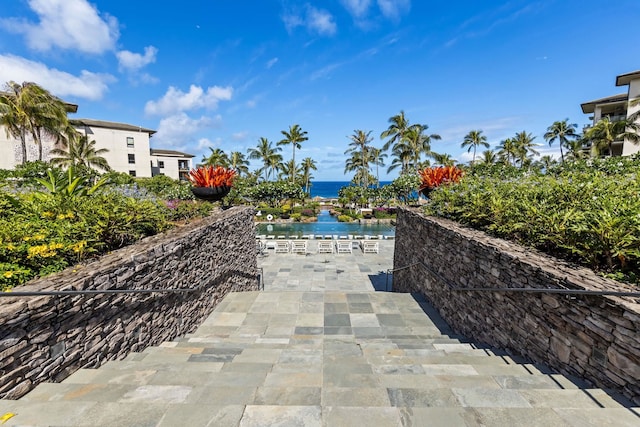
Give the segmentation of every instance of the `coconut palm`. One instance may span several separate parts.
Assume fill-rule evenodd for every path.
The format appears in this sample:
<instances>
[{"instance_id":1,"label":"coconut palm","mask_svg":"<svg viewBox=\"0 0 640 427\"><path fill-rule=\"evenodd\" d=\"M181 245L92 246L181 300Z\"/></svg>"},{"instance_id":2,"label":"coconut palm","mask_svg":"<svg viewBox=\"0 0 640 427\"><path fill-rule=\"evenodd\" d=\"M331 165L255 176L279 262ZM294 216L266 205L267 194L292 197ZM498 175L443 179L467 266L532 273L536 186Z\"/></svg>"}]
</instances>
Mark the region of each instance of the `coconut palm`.
<instances>
[{"instance_id":1,"label":"coconut palm","mask_svg":"<svg viewBox=\"0 0 640 427\"><path fill-rule=\"evenodd\" d=\"M516 133L514 140L513 140L517 150L518 155L517 158L520 163L520 167L522 167L533 157L540 154L533 148L539 145L532 142L535 138L529 132L527 135L526 131L523 131Z\"/></svg>"},{"instance_id":2,"label":"coconut palm","mask_svg":"<svg viewBox=\"0 0 640 427\"><path fill-rule=\"evenodd\" d=\"M611 121L607 116L598 121L595 125L587 130L584 136L586 140L590 141L592 149L592 155L596 156L611 155L611 147L614 141L621 141L626 139L636 144L640 142L640 125L629 119L617 121Z\"/></svg>"},{"instance_id":3,"label":"coconut palm","mask_svg":"<svg viewBox=\"0 0 640 427\"><path fill-rule=\"evenodd\" d=\"M292 145L292 162L294 167L290 170L291 174L290 177L292 182L296 181L295 180L295 152L296 148L301 149L301 143L308 140L307 133L306 131L302 131L301 127L297 124L293 124L295 125L290 126L289 131L280 131L285 138L278 142L278 145Z\"/></svg>"},{"instance_id":4,"label":"coconut palm","mask_svg":"<svg viewBox=\"0 0 640 427\"><path fill-rule=\"evenodd\" d=\"M239 175L245 174L246 176L249 172L249 163L244 154L240 152L236 151L232 151L229 156L229 166L237 171Z\"/></svg>"},{"instance_id":5,"label":"coconut palm","mask_svg":"<svg viewBox=\"0 0 640 427\"><path fill-rule=\"evenodd\" d=\"M354 130L354 133L348 137L352 141L349 143L349 147L345 152L345 154L350 154L352 157L346 160L345 169L345 173L352 172L366 171L368 173L360 173L359 176L363 179L359 184L364 188L368 188L368 178L370 155L370 147L368 144L374 139L370 137L371 131L366 132L362 130Z\"/></svg>"},{"instance_id":6,"label":"coconut palm","mask_svg":"<svg viewBox=\"0 0 640 427\"><path fill-rule=\"evenodd\" d=\"M0 94L0 125L4 125L6 134L20 141L22 158L22 165L27 161L27 139L31 138L38 147L38 160L43 160L42 137L51 137L56 142L65 142L65 131L69 129L65 104L46 90L34 83L26 82L21 84L11 81L6 84L6 91Z\"/></svg>"},{"instance_id":7,"label":"coconut palm","mask_svg":"<svg viewBox=\"0 0 640 427\"><path fill-rule=\"evenodd\" d=\"M497 148L499 149L498 154L501 161L509 165L514 165L518 154L518 150L516 144L512 138L506 138L505 140L501 141Z\"/></svg>"},{"instance_id":8,"label":"coconut palm","mask_svg":"<svg viewBox=\"0 0 640 427\"><path fill-rule=\"evenodd\" d=\"M472 164L476 163L475 162L476 154L477 147L481 146L485 148L489 147L486 136L482 135L482 130L472 130L465 136L461 144L461 148L468 147L468 153L473 148L473 155Z\"/></svg>"},{"instance_id":9,"label":"coconut palm","mask_svg":"<svg viewBox=\"0 0 640 427\"><path fill-rule=\"evenodd\" d=\"M65 149L55 148L51 150L51 154L57 156L51 159L51 164L62 165L68 167L73 167L79 170L101 169L105 171L112 170L107 161L102 155L110 151L104 148L100 149L96 149L96 140L89 140L88 136L77 133L75 136L68 139L67 147Z\"/></svg>"},{"instance_id":10,"label":"coconut palm","mask_svg":"<svg viewBox=\"0 0 640 427\"><path fill-rule=\"evenodd\" d=\"M443 166L455 166L456 161L452 157L451 155L446 153L442 154L432 152L432 158L433 156L435 162L440 165Z\"/></svg>"},{"instance_id":11,"label":"coconut palm","mask_svg":"<svg viewBox=\"0 0 640 427\"><path fill-rule=\"evenodd\" d=\"M371 147L371 154L370 158L372 164L376 166L376 185L378 189L380 187L379 172L379 166L385 166L384 160L388 155L380 149L375 147Z\"/></svg>"},{"instance_id":12,"label":"coconut palm","mask_svg":"<svg viewBox=\"0 0 640 427\"><path fill-rule=\"evenodd\" d=\"M557 140L559 142L561 155L561 161L564 162L564 156L563 147L568 146L569 141L579 138L579 136L576 132L577 124L568 124L568 118L562 121L555 121L552 125L547 128L547 132L543 136L550 146Z\"/></svg>"},{"instance_id":13,"label":"coconut palm","mask_svg":"<svg viewBox=\"0 0 640 427\"><path fill-rule=\"evenodd\" d=\"M261 137L256 148L250 148L248 151L248 155L249 159L257 159L263 161L263 166L261 170L264 175L264 180L267 181L271 174L271 173L277 169L272 167L274 163L277 164L282 162L282 157L279 153L283 148L272 146L272 143L267 138Z\"/></svg>"},{"instance_id":14,"label":"coconut palm","mask_svg":"<svg viewBox=\"0 0 640 427\"><path fill-rule=\"evenodd\" d=\"M315 161L311 157L307 157L302 160L301 165L301 169L303 177L305 184L305 192L309 194L310 188L310 182L313 177L311 173L312 170L317 170L317 166Z\"/></svg>"},{"instance_id":15,"label":"coconut palm","mask_svg":"<svg viewBox=\"0 0 640 427\"><path fill-rule=\"evenodd\" d=\"M431 140L439 140L441 139L440 135L434 134L428 135L424 133L428 129L428 125L415 124L410 126L405 134L404 140L410 152L412 153L411 158L412 165L415 170L419 170L420 161L422 154L431 155ZM407 169L410 167L407 164Z\"/></svg>"},{"instance_id":16,"label":"coconut palm","mask_svg":"<svg viewBox=\"0 0 640 427\"><path fill-rule=\"evenodd\" d=\"M409 127L409 123L405 116L405 112L401 110L399 114L391 117L388 121L390 123L388 128L380 134L380 138L383 139L390 138L383 146L381 150L386 151L393 145L400 142L404 139L406 133Z\"/></svg>"},{"instance_id":17,"label":"coconut palm","mask_svg":"<svg viewBox=\"0 0 640 427\"><path fill-rule=\"evenodd\" d=\"M204 165L211 166L216 166L229 167L230 161L228 156L222 149L218 148L214 149L209 146L211 153L208 157L204 155L201 161Z\"/></svg>"},{"instance_id":18,"label":"coconut palm","mask_svg":"<svg viewBox=\"0 0 640 427\"><path fill-rule=\"evenodd\" d=\"M492 164L496 163L497 158L496 153L492 150L486 150L482 152L482 158L481 162L485 164Z\"/></svg>"}]
</instances>

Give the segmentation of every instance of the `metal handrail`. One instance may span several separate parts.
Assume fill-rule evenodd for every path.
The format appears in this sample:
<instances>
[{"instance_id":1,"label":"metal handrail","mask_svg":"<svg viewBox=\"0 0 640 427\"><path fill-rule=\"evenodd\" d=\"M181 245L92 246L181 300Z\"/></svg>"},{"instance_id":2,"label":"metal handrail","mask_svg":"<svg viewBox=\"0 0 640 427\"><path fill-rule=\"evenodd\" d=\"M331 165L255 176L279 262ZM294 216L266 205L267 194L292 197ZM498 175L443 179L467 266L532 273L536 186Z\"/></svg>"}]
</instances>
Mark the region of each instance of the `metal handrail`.
<instances>
[{"instance_id":1,"label":"metal handrail","mask_svg":"<svg viewBox=\"0 0 640 427\"><path fill-rule=\"evenodd\" d=\"M403 270L419 265L426 269L430 273L446 284L449 289L453 291L470 292L502 292L506 293L510 292L515 293L542 293L553 294L576 295L609 296L631 297L640 298L640 292L622 291L609 291L605 290L601 291L594 290L559 288L533 288L529 287L521 288L481 288L459 287L442 276L436 271L422 261L418 261L411 264L393 269L387 270L387 284L385 289L388 289L388 276L389 272Z\"/></svg>"},{"instance_id":2,"label":"metal handrail","mask_svg":"<svg viewBox=\"0 0 640 427\"><path fill-rule=\"evenodd\" d=\"M117 289L95 290L74 290L52 291L18 291L0 292L0 298L7 297L23 297L46 296L67 296L90 295L115 294L140 294L163 293L188 293L200 291L205 285L199 285L193 288L177 288L159 289L155 288L151 289ZM262 289L264 289L263 270L260 266L260 285Z\"/></svg>"},{"instance_id":3,"label":"metal handrail","mask_svg":"<svg viewBox=\"0 0 640 427\"><path fill-rule=\"evenodd\" d=\"M389 292L389 274L392 272L403 270L410 268L416 265L421 264L421 262L416 262L412 264L410 264L405 266L386 270L386 276L385 291Z\"/></svg>"}]
</instances>

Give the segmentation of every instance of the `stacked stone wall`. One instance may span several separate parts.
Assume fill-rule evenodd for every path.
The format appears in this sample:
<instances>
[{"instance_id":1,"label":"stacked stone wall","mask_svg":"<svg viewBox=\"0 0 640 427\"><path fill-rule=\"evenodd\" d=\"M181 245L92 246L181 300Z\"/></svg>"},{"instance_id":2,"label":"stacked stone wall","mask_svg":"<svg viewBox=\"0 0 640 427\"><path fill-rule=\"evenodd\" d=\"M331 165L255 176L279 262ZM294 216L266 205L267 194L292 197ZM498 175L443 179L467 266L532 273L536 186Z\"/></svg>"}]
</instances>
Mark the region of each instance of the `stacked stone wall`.
<instances>
[{"instance_id":1,"label":"stacked stone wall","mask_svg":"<svg viewBox=\"0 0 640 427\"><path fill-rule=\"evenodd\" d=\"M581 377L600 387L618 390L640 405L640 306L638 299L630 297L533 293L456 291L451 287L496 288L554 288L601 291L624 291L639 292L638 288L603 278L586 269L570 265L548 256L461 226L448 220L425 216L417 209L402 209L398 215L394 260L394 269L416 263L414 267L394 272L393 286L395 291L421 293L432 302L446 321L458 332L470 338L550 366L565 374Z\"/></svg>"},{"instance_id":2,"label":"stacked stone wall","mask_svg":"<svg viewBox=\"0 0 640 427\"><path fill-rule=\"evenodd\" d=\"M60 381L81 367L94 368L109 360L123 359L126 355L194 331L228 292L257 290L259 286L252 208L236 207L223 211L219 211L206 218L157 236L147 238L136 244L111 253L92 263L37 280L14 290L19 291L181 289L198 289L194 292L128 294L104 294L69 296L14 297L0 299L0 398L19 398L42 381Z\"/></svg>"}]
</instances>

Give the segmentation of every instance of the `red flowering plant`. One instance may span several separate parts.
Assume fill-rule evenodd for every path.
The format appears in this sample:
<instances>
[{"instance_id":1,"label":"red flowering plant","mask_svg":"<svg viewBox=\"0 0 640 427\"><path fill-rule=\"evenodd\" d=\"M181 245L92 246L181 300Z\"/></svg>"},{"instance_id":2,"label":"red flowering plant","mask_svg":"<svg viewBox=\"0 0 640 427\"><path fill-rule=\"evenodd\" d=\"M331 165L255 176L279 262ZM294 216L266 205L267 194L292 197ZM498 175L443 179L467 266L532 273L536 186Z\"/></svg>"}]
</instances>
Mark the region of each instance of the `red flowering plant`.
<instances>
[{"instance_id":1,"label":"red flowering plant","mask_svg":"<svg viewBox=\"0 0 640 427\"><path fill-rule=\"evenodd\" d=\"M189 181L196 187L207 187L211 188L222 187L232 187L235 178L237 173L234 169L221 167L222 166L202 166L196 169L192 169L189 174Z\"/></svg>"},{"instance_id":2,"label":"red flowering plant","mask_svg":"<svg viewBox=\"0 0 640 427\"><path fill-rule=\"evenodd\" d=\"M189 173L189 179L193 186L191 190L196 197L204 200L213 201L220 200L228 194L229 194L237 173L234 169L217 166L202 166L196 169L192 169Z\"/></svg>"},{"instance_id":3,"label":"red flowering plant","mask_svg":"<svg viewBox=\"0 0 640 427\"><path fill-rule=\"evenodd\" d=\"M454 166L443 166L441 167L432 167L426 168L418 172L421 180L421 183L418 191L426 196L436 188L446 183L458 183L464 174L462 170Z\"/></svg>"}]
</instances>

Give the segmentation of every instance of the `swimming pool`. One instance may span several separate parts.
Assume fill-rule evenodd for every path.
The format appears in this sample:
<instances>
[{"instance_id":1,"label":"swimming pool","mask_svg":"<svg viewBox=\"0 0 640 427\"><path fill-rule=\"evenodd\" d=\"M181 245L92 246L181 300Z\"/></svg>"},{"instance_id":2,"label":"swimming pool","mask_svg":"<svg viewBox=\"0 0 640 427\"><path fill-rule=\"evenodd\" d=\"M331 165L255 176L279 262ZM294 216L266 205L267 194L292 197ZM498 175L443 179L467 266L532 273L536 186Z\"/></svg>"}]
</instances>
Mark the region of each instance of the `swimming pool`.
<instances>
[{"instance_id":1,"label":"swimming pool","mask_svg":"<svg viewBox=\"0 0 640 427\"><path fill-rule=\"evenodd\" d=\"M288 236L295 235L299 236L312 234L317 235L372 235L395 236L395 227L390 224L361 224L357 222L345 223L347 222L338 222L335 218L331 216L327 210L323 210L319 213L317 222L307 223L294 222L290 223L258 223L256 226L256 235L273 235L277 236L282 235Z\"/></svg>"}]
</instances>

